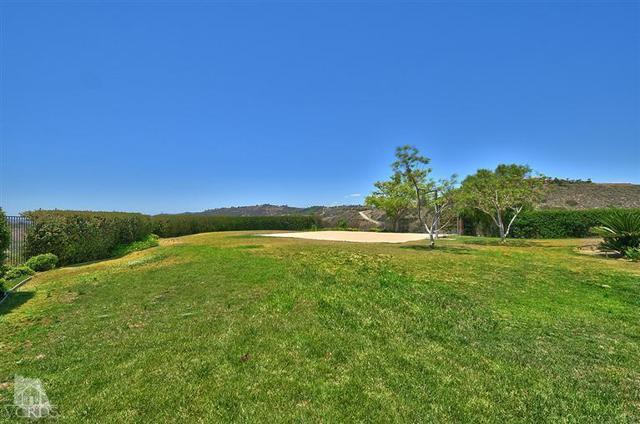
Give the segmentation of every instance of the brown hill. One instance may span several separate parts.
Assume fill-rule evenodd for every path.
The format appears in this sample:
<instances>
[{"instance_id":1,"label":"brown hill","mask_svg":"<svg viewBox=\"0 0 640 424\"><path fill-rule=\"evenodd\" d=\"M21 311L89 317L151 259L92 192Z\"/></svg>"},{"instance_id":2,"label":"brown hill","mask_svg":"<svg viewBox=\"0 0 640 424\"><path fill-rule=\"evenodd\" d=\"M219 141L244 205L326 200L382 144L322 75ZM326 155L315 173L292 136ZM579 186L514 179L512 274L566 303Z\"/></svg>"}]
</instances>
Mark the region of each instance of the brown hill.
<instances>
[{"instance_id":1,"label":"brown hill","mask_svg":"<svg viewBox=\"0 0 640 424\"><path fill-rule=\"evenodd\" d=\"M378 226L360 216L360 211L367 211L367 216L376 219L384 219L384 214L380 211L374 210L362 205L346 205L326 207L327 206L315 206L304 208L279 205L264 204L262 205L231 207L211 209L196 213L202 215L233 216L271 216L294 215L317 215L326 227L343 227L367 229Z\"/></svg>"},{"instance_id":2,"label":"brown hill","mask_svg":"<svg viewBox=\"0 0 640 424\"><path fill-rule=\"evenodd\" d=\"M554 179L549 185L546 197L538 207L545 209L553 208L572 209L584 209L609 207L640 208L640 185L624 183L596 183L585 181L573 181ZM344 227L366 229L375 228L379 226L361 216L361 211L374 221L380 221L387 225L383 212L361 205L347 205L327 207L323 206L315 206L303 208L280 205L263 204L259 205L221 208L206 210L196 214L226 216L270 216L312 214L319 216L327 227ZM416 219L408 219L402 226L403 230L421 231Z\"/></svg>"},{"instance_id":3,"label":"brown hill","mask_svg":"<svg viewBox=\"0 0 640 424\"><path fill-rule=\"evenodd\" d=\"M311 214L315 213L324 207L316 206L305 208L293 207L285 205L262 204L262 205L245 206L210 209L195 214L205 215L226 216L279 216L288 215Z\"/></svg>"},{"instance_id":4,"label":"brown hill","mask_svg":"<svg viewBox=\"0 0 640 424\"><path fill-rule=\"evenodd\" d=\"M555 180L550 185L545 199L538 207L543 208L585 209L598 208L613 207L630 208L640 208L640 185L625 183L603 183L581 182L573 182L562 180Z\"/></svg>"}]
</instances>

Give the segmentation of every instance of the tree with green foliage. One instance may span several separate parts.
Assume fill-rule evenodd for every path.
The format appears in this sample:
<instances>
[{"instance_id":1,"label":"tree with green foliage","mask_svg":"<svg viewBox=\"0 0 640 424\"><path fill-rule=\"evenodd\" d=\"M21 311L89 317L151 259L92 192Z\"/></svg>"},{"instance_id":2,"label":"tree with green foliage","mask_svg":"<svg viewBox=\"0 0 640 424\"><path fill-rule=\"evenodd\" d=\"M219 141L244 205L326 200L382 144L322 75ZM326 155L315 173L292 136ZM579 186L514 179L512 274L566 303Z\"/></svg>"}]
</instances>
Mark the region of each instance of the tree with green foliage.
<instances>
[{"instance_id":1,"label":"tree with green foliage","mask_svg":"<svg viewBox=\"0 0 640 424\"><path fill-rule=\"evenodd\" d=\"M544 195L545 179L540 176L534 176L530 167L525 165L509 164L501 164L493 171L486 169L479 169L476 173L465 178L456 196L459 207L470 207L487 214L498 228L501 239L503 243L508 236L512 225L522 210L540 201Z\"/></svg>"},{"instance_id":2,"label":"tree with green foliage","mask_svg":"<svg viewBox=\"0 0 640 424\"><path fill-rule=\"evenodd\" d=\"M421 224L429 235L430 247L435 247L436 241L442 228L446 227L453 215L446 215L452 210L453 200L453 193L456 182L456 175L448 179L435 180L430 176L432 169L427 166L430 162L430 158L420 155L417 147L406 145L396 148L396 160L392 165L393 171L401 176L403 181L413 187L413 195L416 207L416 214Z\"/></svg>"},{"instance_id":3,"label":"tree with green foliage","mask_svg":"<svg viewBox=\"0 0 640 424\"><path fill-rule=\"evenodd\" d=\"M396 173L387 181L379 181L374 184L376 190L370 195L366 197L365 202L366 205L382 210L391 221L394 231L398 232L400 222L412 208L415 202L413 189L411 185L404 181L401 174Z\"/></svg>"},{"instance_id":4,"label":"tree with green foliage","mask_svg":"<svg viewBox=\"0 0 640 424\"><path fill-rule=\"evenodd\" d=\"M3 264L6 258L6 252L9 247L11 238L11 234L8 222L4 211L0 207L0 265Z\"/></svg>"}]
</instances>

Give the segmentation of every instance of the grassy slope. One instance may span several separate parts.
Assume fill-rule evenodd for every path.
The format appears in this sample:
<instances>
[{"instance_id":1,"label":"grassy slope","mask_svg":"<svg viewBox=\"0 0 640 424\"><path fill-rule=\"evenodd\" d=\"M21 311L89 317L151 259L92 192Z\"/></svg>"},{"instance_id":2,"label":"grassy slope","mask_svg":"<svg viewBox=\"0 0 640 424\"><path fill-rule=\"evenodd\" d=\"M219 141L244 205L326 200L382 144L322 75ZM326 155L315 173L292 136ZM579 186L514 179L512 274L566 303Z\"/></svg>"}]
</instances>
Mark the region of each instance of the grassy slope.
<instances>
[{"instance_id":1,"label":"grassy slope","mask_svg":"<svg viewBox=\"0 0 640 424\"><path fill-rule=\"evenodd\" d=\"M507 247L477 244L472 238L448 242L435 251L409 246L352 244L261 238L239 233L217 233L163 241L162 246L116 260L39 274L7 305L1 306L0 381L11 381L14 373L42 379L64 422L91 420L141 422L225 420L273 422L299 420L447 421L624 422L640 420L640 267L636 264L583 256L572 252L573 241L547 241ZM0 388L0 403L11 402L11 386Z\"/></svg>"}]
</instances>

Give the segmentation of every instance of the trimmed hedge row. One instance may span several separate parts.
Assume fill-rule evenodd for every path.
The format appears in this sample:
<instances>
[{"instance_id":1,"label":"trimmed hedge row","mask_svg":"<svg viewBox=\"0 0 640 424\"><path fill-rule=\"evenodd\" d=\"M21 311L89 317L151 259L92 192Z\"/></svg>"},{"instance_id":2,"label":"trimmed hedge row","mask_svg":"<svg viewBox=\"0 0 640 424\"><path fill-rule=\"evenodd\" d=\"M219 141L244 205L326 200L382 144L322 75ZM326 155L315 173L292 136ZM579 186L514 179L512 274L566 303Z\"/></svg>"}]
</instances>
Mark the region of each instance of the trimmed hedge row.
<instances>
[{"instance_id":1,"label":"trimmed hedge row","mask_svg":"<svg viewBox=\"0 0 640 424\"><path fill-rule=\"evenodd\" d=\"M91 261L110 257L116 246L140 240L150 234L152 228L150 217L137 213L106 212L56 211L37 210L23 214L31 220L32 224L27 231L26 244L27 256L33 256L45 253L54 253L59 259L61 265Z\"/></svg>"},{"instance_id":2,"label":"trimmed hedge row","mask_svg":"<svg viewBox=\"0 0 640 424\"><path fill-rule=\"evenodd\" d=\"M215 216L183 214L175 215L159 215L151 217L153 224L153 232L162 237L173 237L206 232L252 230L305 230L316 226L320 226L317 218L313 216L303 215L281 216Z\"/></svg>"},{"instance_id":3,"label":"trimmed hedge row","mask_svg":"<svg viewBox=\"0 0 640 424\"><path fill-rule=\"evenodd\" d=\"M523 211L518 217L511 228L510 237L517 238L540 238L544 239L555 238L576 238L595 237L591 232L591 228L600 225L600 219L613 211L620 210L616 208L600 208L598 209L575 210L559 209L548 209ZM462 215L465 235L473 235L498 236L498 231L495 225L487 215L477 211L465 211ZM640 215L640 209L625 209L631 211Z\"/></svg>"},{"instance_id":4,"label":"trimmed hedge row","mask_svg":"<svg viewBox=\"0 0 640 424\"><path fill-rule=\"evenodd\" d=\"M183 214L149 216L137 213L40 210L24 213L33 222L27 231L26 244L26 252L29 257L45 253L51 253L57 256L61 265L85 262L112 257L117 253L117 249L130 243L147 239L153 233L163 237L173 237L205 232L243 230L304 230L320 224L314 216L229 217Z\"/></svg>"},{"instance_id":5,"label":"trimmed hedge row","mask_svg":"<svg viewBox=\"0 0 640 424\"><path fill-rule=\"evenodd\" d=\"M604 209L574 210L535 210L523 212L515 221L512 228L512 237L517 238L574 238L593 237L590 228L600 225L600 219L605 216L616 210L612 208ZM631 209L632 213L640 215L640 209Z\"/></svg>"}]
</instances>

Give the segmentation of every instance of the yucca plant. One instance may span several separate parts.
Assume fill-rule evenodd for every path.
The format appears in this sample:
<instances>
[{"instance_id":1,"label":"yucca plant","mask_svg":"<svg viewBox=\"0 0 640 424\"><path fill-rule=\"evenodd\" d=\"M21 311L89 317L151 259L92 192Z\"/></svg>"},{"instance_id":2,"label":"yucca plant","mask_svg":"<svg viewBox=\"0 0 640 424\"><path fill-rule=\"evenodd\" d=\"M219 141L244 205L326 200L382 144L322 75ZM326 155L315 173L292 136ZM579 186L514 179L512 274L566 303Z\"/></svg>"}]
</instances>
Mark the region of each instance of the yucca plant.
<instances>
[{"instance_id":1,"label":"yucca plant","mask_svg":"<svg viewBox=\"0 0 640 424\"><path fill-rule=\"evenodd\" d=\"M633 261L640 261L640 248L635 248L631 247L626 249L625 250L624 256L628 259L632 260Z\"/></svg>"},{"instance_id":2,"label":"yucca plant","mask_svg":"<svg viewBox=\"0 0 640 424\"><path fill-rule=\"evenodd\" d=\"M603 241L599 247L603 250L614 251L624 255L628 249L635 249L640 248L640 215L631 211L617 210L610 213L599 219L601 225L593 228L593 233L602 237Z\"/></svg>"}]
</instances>

